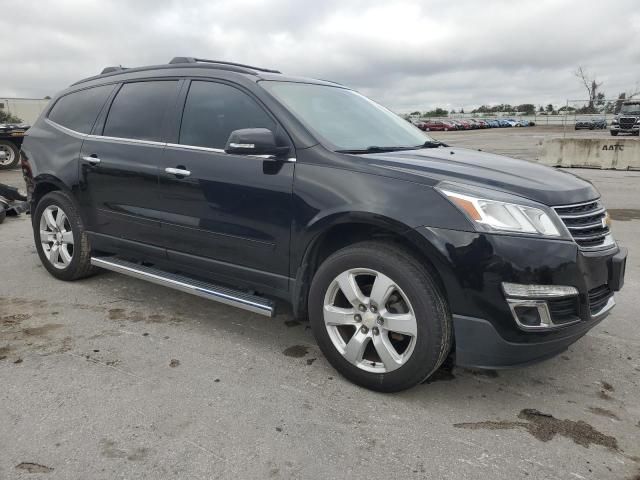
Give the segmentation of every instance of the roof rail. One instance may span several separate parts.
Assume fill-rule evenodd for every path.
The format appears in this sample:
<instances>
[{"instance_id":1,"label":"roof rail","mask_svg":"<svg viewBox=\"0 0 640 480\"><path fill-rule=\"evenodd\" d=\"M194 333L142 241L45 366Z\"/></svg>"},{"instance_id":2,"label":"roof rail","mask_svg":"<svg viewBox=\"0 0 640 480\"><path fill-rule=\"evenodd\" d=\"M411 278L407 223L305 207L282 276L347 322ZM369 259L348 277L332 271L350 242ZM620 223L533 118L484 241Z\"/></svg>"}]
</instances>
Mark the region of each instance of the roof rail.
<instances>
[{"instance_id":1,"label":"roof rail","mask_svg":"<svg viewBox=\"0 0 640 480\"><path fill-rule=\"evenodd\" d=\"M275 73L280 74L281 72L277 70L257 67L238 63L224 61L212 60L205 59L192 57L175 57L168 63L171 64L198 63L205 63L225 65L246 68L258 71L270 73Z\"/></svg>"},{"instance_id":2,"label":"roof rail","mask_svg":"<svg viewBox=\"0 0 640 480\"><path fill-rule=\"evenodd\" d=\"M119 71L127 70L127 68L126 67L118 66L111 66L109 67L105 67L100 74L101 75L109 73L111 73Z\"/></svg>"}]
</instances>

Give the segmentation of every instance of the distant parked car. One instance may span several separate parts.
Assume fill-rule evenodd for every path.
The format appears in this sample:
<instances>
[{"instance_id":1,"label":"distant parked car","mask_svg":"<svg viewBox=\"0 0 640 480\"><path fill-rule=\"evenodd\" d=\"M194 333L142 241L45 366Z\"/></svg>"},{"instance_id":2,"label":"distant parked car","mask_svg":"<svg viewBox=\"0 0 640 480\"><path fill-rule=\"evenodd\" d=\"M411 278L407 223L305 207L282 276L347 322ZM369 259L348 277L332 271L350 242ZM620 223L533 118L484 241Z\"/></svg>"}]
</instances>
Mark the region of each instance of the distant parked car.
<instances>
[{"instance_id":1,"label":"distant parked car","mask_svg":"<svg viewBox=\"0 0 640 480\"><path fill-rule=\"evenodd\" d=\"M452 125L447 122L440 121L436 120L430 120L424 123L424 131L447 131L455 129Z\"/></svg>"},{"instance_id":2,"label":"distant parked car","mask_svg":"<svg viewBox=\"0 0 640 480\"><path fill-rule=\"evenodd\" d=\"M499 121L495 119L490 119L492 120L487 120L487 123L490 128L498 128L500 127L500 123Z\"/></svg>"},{"instance_id":3,"label":"distant parked car","mask_svg":"<svg viewBox=\"0 0 640 480\"><path fill-rule=\"evenodd\" d=\"M575 123L575 130L587 129L592 130L595 128L595 123L594 121L589 119L590 120L577 120Z\"/></svg>"},{"instance_id":4,"label":"distant parked car","mask_svg":"<svg viewBox=\"0 0 640 480\"><path fill-rule=\"evenodd\" d=\"M472 124L467 120L460 119L462 120L458 120L457 122L462 125L462 129L467 130L469 130L473 128Z\"/></svg>"},{"instance_id":5,"label":"distant parked car","mask_svg":"<svg viewBox=\"0 0 640 480\"><path fill-rule=\"evenodd\" d=\"M512 123L505 119L498 119L499 127L503 128L506 127L513 127L514 125Z\"/></svg>"},{"instance_id":6,"label":"distant parked car","mask_svg":"<svg viewBox=\"0 0 640 480\"><path fill-rule=\"evenodd\" d=\"M598 119L595 119L593 120L594 126L596 129L605 129L607 128L607 124L606 119L602 118Z\"/></svg>"}]
</instances>

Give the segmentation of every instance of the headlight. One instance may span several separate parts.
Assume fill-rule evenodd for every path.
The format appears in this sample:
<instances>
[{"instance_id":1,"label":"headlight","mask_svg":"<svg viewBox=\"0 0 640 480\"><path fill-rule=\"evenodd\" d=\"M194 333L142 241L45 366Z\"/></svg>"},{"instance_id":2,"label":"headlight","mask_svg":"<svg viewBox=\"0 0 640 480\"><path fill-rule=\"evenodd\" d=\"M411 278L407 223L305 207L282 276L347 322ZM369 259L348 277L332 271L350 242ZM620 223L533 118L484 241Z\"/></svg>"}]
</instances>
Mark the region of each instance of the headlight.
<instances>
[{"instance_id":1,"label":"headlight","mask_svg":"<svg viewBox=\"0 0 640 480\"><path fill-rule=\"evenodd\" d=\"M619 123L618 119L613 119L612 122L613 125L617 125Z\"/></svg>"},{"instance_id":2,"label":"headlight","mask_svg":"<svg viewBox=\"0 0 640 480\"><path fill-rule=\"evenodd\" d=\"M482 230L488 231L509 232L559 237L562 235L560 231L552 219L544 210L530 206L487 199L452 191L445 188L437 189L443 194L456 206L478 227Z\"/></svg>"}]
</instances>

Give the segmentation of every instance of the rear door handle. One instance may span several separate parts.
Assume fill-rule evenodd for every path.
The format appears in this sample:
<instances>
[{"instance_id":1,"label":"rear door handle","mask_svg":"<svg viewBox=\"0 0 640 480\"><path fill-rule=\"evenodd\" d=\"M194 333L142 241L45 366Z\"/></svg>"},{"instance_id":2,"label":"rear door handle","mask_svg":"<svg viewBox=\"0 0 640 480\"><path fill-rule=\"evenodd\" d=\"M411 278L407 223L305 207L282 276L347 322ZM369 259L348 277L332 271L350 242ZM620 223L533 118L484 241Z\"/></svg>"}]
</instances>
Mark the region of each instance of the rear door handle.
<instances>
[{"instance_id":1,"label":"rear door handle","mask_svg":"<svg viewBox=\"0 0 640 480\"><path fill-rule=\"evenodd\" d=\"M96 156L81 156L82 160L87 162L93 165L95 165L99 164L101 160Z\"/></svg>"},{"instance_id":2,"label":"rear door handle","mask_svg":"<svg viewBox=\"0 0 640 480\"><path fill-rule=\"evenodd\" d=\"M191 173L190 171L185 169L179 168L175 168L167 167L169 168L165 168L165 172L176 176L182 177L186 177L190 175Z\"/></svg>"}]
</instances>

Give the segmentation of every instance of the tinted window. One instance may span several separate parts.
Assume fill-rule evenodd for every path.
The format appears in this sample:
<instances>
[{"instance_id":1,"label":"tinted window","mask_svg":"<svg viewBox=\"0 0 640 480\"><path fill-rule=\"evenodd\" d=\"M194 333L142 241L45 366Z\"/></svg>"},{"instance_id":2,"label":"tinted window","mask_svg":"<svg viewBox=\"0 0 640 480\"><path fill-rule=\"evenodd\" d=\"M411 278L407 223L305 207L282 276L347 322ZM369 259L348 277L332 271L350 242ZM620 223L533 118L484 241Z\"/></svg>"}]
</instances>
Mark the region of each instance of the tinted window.
<instances>
[{"instance_id":1,"label":"tinted window","mask_svg":"<svg viewBox=\"0 0 640 480\"><path fill-rule=\"evenodd\" d=\"M228 137L233 130L248 128L267 128L275 132L276 124L253 99L241 91L228 85L209 82L196 81L191 84L184 109L179 140L181 144L223 149L225 147Z\"/></svg>"},{"instance_id":2,"label":"tinted window","mask_svg":"<svg viewBox=\"0 0 640 480\"><path fill-rule=\"evenodd\" d=\"M90 133L94 123L101 109L114 87L112 84L105 86L101 86L75 92L62 97L57 101L48 116L49 119L63 126L81 133Z\"/></svg>"},{"instance_id":3,"label":"tinted window","mask_svg":"<svg viewBox=\"0 0 640 480\"><path fill-rule=\"evenodd\" d=\"M103 136L158 141L163 140L163 122L169 106L175 95L177 81L151 81L124 84L116 96L110 108L103 132Z\"/></svg>"}]
</instances>

